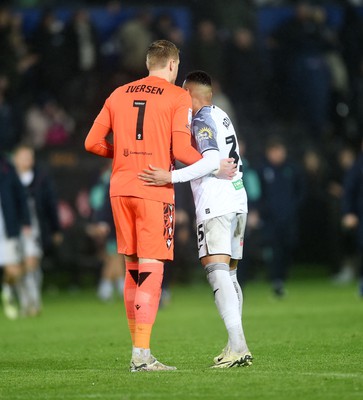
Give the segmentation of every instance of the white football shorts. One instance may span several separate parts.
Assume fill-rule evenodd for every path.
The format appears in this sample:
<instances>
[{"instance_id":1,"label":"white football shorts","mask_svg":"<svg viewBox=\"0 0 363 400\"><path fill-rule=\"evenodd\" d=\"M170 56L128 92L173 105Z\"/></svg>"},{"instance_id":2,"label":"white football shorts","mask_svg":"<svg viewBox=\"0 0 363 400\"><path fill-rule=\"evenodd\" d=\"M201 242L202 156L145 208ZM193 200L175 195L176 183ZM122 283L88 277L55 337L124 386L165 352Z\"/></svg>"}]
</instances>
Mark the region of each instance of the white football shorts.
<instances>
[{"instance_id":1,"label":"white football shorts","mask_svg":"<svg viewBox=\"0 0 363 400\"><path fill-rule=\"evenodd\" d=\"M203 221L197 225L197 234L199 258L210 255L222 254L226 254L237 260L242 259L244 236L246 226L247 214L245 213L237 213L233 212L222 216L216 217Z\"/></svg>"},{"instance_id":2,"label":"white football shorts","mask_svg":"<svg viewBox=\"0 0 363 400\"><path fill-rule=\"evenodd\" d=\"M8 238L4 236L0 236L0 267L3 267L20 263L21 261L20 243L18 238Z\"/></svg>"}]
</instances>

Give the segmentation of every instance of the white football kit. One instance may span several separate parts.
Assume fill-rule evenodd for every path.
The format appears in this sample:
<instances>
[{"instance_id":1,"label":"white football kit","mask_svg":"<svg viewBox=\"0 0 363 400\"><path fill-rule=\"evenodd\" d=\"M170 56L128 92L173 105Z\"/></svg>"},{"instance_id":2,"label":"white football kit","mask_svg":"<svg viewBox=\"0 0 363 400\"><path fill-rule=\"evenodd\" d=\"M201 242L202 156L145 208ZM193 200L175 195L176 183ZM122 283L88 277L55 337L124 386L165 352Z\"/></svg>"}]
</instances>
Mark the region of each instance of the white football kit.
<instances>
[{"instance_id":1,"label":"white football kit","mask_svg":"<svg viewBox=\"0 0 363 400\"><path fill-rule=\"evenodd\" d=\"M215 254L228 254L234 259L242 259L243 240L248 209L247 204L247 196L242 179L243 173L237 137L233 125L225 112L216 106L205 106L197 112L193 118L191 128L197 150L202 154L211 150L218 150L220 160L233 157L237 166L237 173L233 180L219 179L212 173L191 181L191 185L196 211L199 257Z\"/></svg>"}]
</instances>

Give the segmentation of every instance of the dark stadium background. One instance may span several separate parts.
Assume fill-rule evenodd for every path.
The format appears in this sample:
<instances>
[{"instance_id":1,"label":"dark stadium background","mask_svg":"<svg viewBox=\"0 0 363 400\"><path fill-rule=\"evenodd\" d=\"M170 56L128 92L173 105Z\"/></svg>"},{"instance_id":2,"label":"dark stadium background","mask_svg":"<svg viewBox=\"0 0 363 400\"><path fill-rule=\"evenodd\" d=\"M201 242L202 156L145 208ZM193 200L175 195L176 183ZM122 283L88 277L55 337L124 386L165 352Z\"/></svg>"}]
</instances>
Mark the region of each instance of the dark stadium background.
<instances>
[{"instance_id":1,"label":"dark stadium background","mask_svg":"<svg viewBox=\"0 0 363 400\"><path fill-rule=\"evenodd\" d=\"M357 253L351 241L347 250L338 227L340 216L339 200L332 197L330 189L333 184L341 184L343 173L338 161L340 152L347 148L359 154L363 125L363 73L356 64L363 61L362 42L363 2L340 1L309 1L310 5L320 8L326 13L322 31L301 49L300 57L307 53L318 62L328 54L338 59L348 80L345 87L334 87L332 79L332 70L328 71L328 84L320 88L323 80L313 74L306 81L306 99L317 99L316 93L326 92L325 104L309 108L305 102L294 101L303 88L289 86L281 73L281 67L287 75L292 73L293 61L299 50L295 48L293 54L288 46L283 58L271 46L271 39L278 28L294 16L296 2L292 1L147 1L61 1L22 0L0 3L0 9L6 6L13 16L21 15L22 50L29 55L38 51L34 43L34 35L44 12L51 13L59 23L58 39L76 11L83 9L88 12L96 33L97 65L87 74L72 75L73 67L69 65L69 50L56 43L50 43L48 60L57 75L48 88L39 71L39 61L21 73L12 70L22 56L5 46L0 51L0 73L9 77L10 85L3 94L10 113L0 113L0 145L2 151L10 152L16 144L29 139L25 118L26 111L35 106L42 107L52 100L71 119L73 126L70 132L62 130L63 138L56 137L37 148L37 161L49 170L56 184L65 239L61 249L48 248L43 266L48 275L46 283L77 287L96 283L101 264L95 253L95 245L85 232L86 225L92 220L92 211L88 202L89 191L95 185L106 162L85 152L83 142L93 120L108 94L118 85L142 75L140 71L130 71L122 68L122 48L117 48L117 31L128 22L148 14L152 39L165 38L157 25L159 18L166 16L173 30L171 38L177 37L181 48L180 84L189 69L206 69L220 85L223 93L230 101L238 134L247 146L245 156L251 169L257 169L263 155L264 144L269 136L278 134L286 141L291 158L304 169L303 158L307 150L317 150L322 167L316 174L324 174L316 184L323 189L316 198L310 196L309 210L319 209L323 203L331 211L327 218L312 226L303 214L300 229L304 233L295 252L294 265L301 267L302 274L315 274L317 269L328 278L339 272L345 252ZM187 253L177 250L174 279L188 282L197 277L189 270L198 264L194 243L193 220L190 224L190 242L181 244ZM257 229L245 243L249 246L248 263L242 276L246 279L259 278L266 275L263 250L261 246L261 232ZM243 68L237 77L228 73L234 63L232 44L233 32L238 28L247 29L255 37L250 54L239 61ZM186 187L177 189L178 206L184 208L192 218L193 211L190 193ZM197 28L206 20L211 21L215 33L212 40L204 45ZM357 19L347 20L353 10ZM185 276L179 271L189 265ZM332 224L337 230L330 236ZM357 21L356 32L352 21ZM316 185L308 190L311 195ZM248 97L244 92L248 86Z\"/></svg>"}]
</instances>

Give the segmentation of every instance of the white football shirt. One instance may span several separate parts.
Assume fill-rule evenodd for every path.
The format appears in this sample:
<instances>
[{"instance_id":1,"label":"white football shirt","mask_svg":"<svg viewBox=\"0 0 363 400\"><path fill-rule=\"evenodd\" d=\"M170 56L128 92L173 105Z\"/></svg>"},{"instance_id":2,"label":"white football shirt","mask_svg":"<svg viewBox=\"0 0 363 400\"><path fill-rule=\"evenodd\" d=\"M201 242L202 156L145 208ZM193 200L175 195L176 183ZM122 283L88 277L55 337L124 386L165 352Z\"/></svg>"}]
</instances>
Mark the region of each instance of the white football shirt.
<instances>
[{"instance_id":1,"label":"white football shirt","mask_svg":"<svg viewBox=\"0 0 363 400\"><path fill-rule=\"evenodd\" d=\"M232 123L227 114L217 106L214 105L210 106L205 106L198 111L193 118L191 128L193 137L198 151L203 154L207 150L219 150L220 160L233 157L237 166L237 175L231 180L218 179L212 173L197 179L191 181L191 185L196 209L196 217L197 223L215 217L234 212L247 213L248 209L247 204L247 196L242 179L243 173L237 137Z\"/></svg>"}]
</instances>

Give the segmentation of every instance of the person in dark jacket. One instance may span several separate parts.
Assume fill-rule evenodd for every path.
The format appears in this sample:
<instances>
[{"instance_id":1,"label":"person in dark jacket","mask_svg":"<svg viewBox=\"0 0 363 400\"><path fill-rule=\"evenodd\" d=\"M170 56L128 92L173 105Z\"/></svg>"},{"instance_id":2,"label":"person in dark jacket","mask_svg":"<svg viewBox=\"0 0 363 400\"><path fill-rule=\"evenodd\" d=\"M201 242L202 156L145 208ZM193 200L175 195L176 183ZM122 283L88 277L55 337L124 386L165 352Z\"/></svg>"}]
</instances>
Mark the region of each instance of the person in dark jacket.
<instances>
[{"instance_id":1,"label":"person in dark jacket","mask_svg":"<svg viewBox=\"0 0 363 400\"><path fill-rule=\"evenodd\" d=\"M21 234L21 246L24 257L24 276L23 280L24 290L27 297L22 311L24 315L33 316L39 314L41 310L41 286L42 280L41 263L44 247L49 246L51 243L58 244L62 241L62 235L58 216L57 199L53 183L49 176L46 172L35 165L35 157L33 148L26 145L18 145L13 153L13 160L17 173L26 193L26 198L30 212L31 222L31 234L25 237Z\"/></svg>"},{"instance_id":2,"label":"person in dark jacket","mask_svg":"<svg viewBox=\"0 0 363 400\"><path fill-rule=\"evenodd\" d=\"M18 299L21 303L22 294L20 282L22 277L21 257L18 250L19 246L19 238L20 234L29 235L30 231L30 216L25 193L14 168L10 162L0 152L0 265L4 270L1 296L5 315L11 319L16 319L19 315L19 308Z\"/></svg>"},{"instance_id":3,"label":"person in dark jacket","mask_svg":"<svg viewBox=\"0 0 363 400\"><path fill-rule=\"evenodd\" d=\"M342 224L344 228L350 230L355 229L357 233L357 244L361 258L361 263L359 277L359 295L363 298L363 143L362 146L362 152L358 157L351 169L348 170L345 176L344 183L344 187L342 203L342 211L343 213Z\"/></svg>"},{"instance_id":4,"label":"person in dark jacket","mask_svg":"<svg viewBox=\"0 0 363 400\"><path fill-rule=\"evenodd\" d=\"M298 231L298 218L299 210L303 201L304 193L304 188L303 177L296 164L288 160L287 155L287 148L282 138L278 136L273 136L267 139L265 151L265 159L259 171L259 175L261 183L261 198L259 204L259 211L262 222L262 232L265 248L265 255L274 292L277 296L283 296L285 293L285 283L287 276L288 270L292 262L293 251L297 243Z\"/></svg>"}]
</instances>

